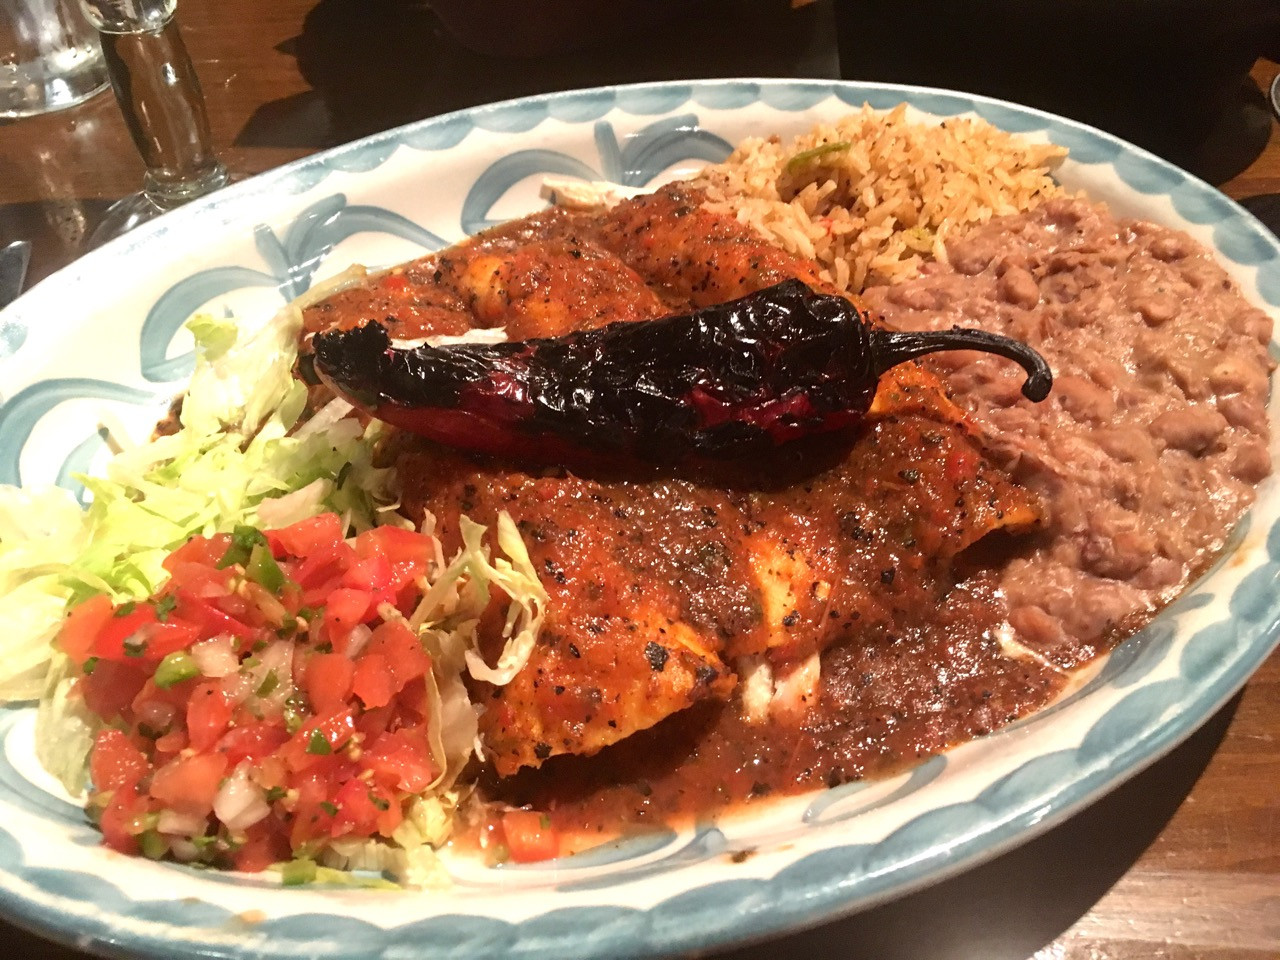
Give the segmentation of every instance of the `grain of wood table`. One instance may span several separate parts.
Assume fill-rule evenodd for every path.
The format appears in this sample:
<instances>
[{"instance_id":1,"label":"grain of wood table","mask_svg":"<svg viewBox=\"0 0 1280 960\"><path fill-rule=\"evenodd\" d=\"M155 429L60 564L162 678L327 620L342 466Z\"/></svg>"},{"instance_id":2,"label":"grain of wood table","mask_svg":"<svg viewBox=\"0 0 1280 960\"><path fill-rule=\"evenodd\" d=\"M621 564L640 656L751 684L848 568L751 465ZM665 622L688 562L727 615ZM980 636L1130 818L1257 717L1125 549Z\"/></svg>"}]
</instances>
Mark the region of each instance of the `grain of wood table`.
<instances>
[{"instance_id":1,"label":"grain of wood table","mask_svg":"<svg viewBox=\"0 0 1280 960\"><path fill-rule=\"evenodd\" d=\"M1194 960L1259 960L1280 957L1280 656L1273 656L1235 699L1176 751L1090 808L1022 848L903 900L782 941L726 954L738 960L788 956L880 960L1125 960L1154 957ZM205 88L215 140L234 176L245 177L365 133L474 102L476 89L460 80L482 69L490 73L487 99L576 85L575 72L614 68L587 57L553 66L512 65L473 56L444 40L430 14L408 2L331 0L182 0L182 28ZM139 187L142 170L112 98L102 96L66 112L0 125L0 245L19 238L34 240L33 281L47 275L80 254L84 239L109 202ZM1207 164L1224 191L1274 215L1280 195L1280 140L1259 94L1279 68L1262 60L1221 150L1240 155L1242 137L1260 145L1225 163L1221 152ZM729 59L702 58L700 75L829 74L832 54L813 21L800 21L778 54L752 71ZM0 923L4 956L66 960L81 954ZM618 79L642 79L690 73L675 51Z\"/></svg>"}]
</instances>

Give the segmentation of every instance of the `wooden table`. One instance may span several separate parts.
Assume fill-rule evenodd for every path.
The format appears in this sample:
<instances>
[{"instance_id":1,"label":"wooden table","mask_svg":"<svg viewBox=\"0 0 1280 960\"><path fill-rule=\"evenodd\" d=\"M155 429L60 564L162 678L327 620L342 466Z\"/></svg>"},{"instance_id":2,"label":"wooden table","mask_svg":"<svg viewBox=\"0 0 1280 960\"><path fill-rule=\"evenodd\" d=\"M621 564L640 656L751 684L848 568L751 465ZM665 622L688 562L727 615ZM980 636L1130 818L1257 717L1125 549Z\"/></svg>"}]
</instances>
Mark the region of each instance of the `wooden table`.
<instances>
[{"instance_id":1,"label":"wooden table","mask_svg":"<svg viewBox=\"0 0 1280 960\"><path fill-rule=\"evenodd\" d=\"M1194 960L1259 960L1280 957L1280 658L1277 654L1256 674L1246 689L1182 747L1094 806L1021 849L921 893L836 924L779 942L726 955L741 960L786 956L880 960L1067 960L1121 960L1154 957ZM204 85L217 146L234 175L245 177L358 135L464 104L469 91L436 81L446 73L487 64L501 93L575 85L565 71L480 61L441 40L431 15L408 3L277 0L267 3L184 0L181 11L184 33ZM138 187L142 170L111 96L103 96L67 112L0 125L0 244L21 237L35 242L32 277L37 280L73 259L107 203ZM1220 172L1223 190L1237 199L1280 193L1280 139L1252 89L1245 124L1269 143ZM789 37L785 63L764 63L753 74L822 75L830 70L832 52L816 32ZM0 923L7 956L65 958L81 955ZM730 75L735 65L712 57L701 64L703 75ZM1254 69L1254 83L1263 90L1279 68L1264 60ZM393 80L379 64L406 63ZM379 30L368 30L370 10L377 14Z\"/></svg>"}]
</instances>

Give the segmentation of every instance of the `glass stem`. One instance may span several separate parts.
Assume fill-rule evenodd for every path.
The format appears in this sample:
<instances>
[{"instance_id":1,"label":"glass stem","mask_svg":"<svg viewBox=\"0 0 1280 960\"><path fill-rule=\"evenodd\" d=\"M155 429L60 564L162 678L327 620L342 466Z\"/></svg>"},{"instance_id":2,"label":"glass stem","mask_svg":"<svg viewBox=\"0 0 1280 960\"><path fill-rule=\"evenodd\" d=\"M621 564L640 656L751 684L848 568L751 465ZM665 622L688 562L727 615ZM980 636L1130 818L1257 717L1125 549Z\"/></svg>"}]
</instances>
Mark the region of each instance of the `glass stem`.
<instances>
[{"instance_id":1,"label":"glass stem","mask_svg":"<svg viewBox=\"0 0 1280 960\"><path fill-rule=\"evenodd\" d=\"M144 193L160 207L173 207L226 185L229 175L214 153L209 122L200 83L178 28L174 0L85 0L84 4L99 32L112 85L131 135L147 169L144 180Z\"/></svg>"}]
</instances>

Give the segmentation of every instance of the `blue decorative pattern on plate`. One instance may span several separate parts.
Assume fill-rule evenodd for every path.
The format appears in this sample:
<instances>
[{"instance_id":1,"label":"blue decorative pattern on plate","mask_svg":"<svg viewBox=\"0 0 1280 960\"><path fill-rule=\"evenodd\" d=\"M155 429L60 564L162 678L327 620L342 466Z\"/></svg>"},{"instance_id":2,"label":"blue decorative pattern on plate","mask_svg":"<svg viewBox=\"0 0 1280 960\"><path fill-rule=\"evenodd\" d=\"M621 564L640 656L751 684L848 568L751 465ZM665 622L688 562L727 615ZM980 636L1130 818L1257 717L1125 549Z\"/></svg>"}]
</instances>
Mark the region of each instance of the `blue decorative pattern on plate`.
<instances>
[{"instance_id":1,"label":"blue decorative pattern on plate","mask_svg":"<svg viewBox=\"0 0 1280 960\"><path fill-rule=\"evenodd\" d=\"M455 858L453 889L435 894L273 888L269 883L119 857L97 846L95 833L39 769L32 754L32 710L0 712L0 910L21 924L104 953L161 957L540 958L641 956L700 949L809 924L899 894L1041 831L1171 749L1232 694L1271 650L1280 624L1280 495L1270 479L1225 561L1116 654L1077 692L1042 713L891 780L842 787L690 830L608 845L561 864L498 870ZM793 133L865 102L884 109L905 100L934 117L973 112L1006 129L1050 139L1072 150L1059 179L1124 214L1180 227L1214 249L1248 298L1277 314L1280 303L1280 247L1252 218L1218 192L1160 160L1088 127L1019 106L948 92L885 85L734 80L596 89L513 101L423 121L289 165L172 214L82 259L21 298L2 314L7 350L0 351L0 482L64 483L105 456L98 429L104 412L145 433L190 367L190 343L180 325L194 309L268 317L280 303L350 263L387 264L422 254L486 224L536 207L538 176L549 172L642 185L723 156L732 142L759 132Z\"/></svg>"}]
</instances>

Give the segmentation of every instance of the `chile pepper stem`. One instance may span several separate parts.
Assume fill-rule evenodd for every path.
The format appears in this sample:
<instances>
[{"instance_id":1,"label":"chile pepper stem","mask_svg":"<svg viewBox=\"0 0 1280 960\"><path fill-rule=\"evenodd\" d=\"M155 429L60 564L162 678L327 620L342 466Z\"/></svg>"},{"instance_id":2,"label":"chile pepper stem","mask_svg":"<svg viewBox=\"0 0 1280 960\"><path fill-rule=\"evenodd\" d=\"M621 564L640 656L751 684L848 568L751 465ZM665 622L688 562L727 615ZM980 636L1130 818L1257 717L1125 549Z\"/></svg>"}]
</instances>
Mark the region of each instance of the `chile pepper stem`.
<instances>
[{"instance_id":1,"label":"chile pepper stem","mask_svg":"<svg viewBox=\"0 0 1280 960\"><path fill-rule=\"evenodd\" d=\"M988 332L957 327L950 330L926 332L892 331L879 328L870 332L873 372L878 377L893 366L930 353L949 350L974 350L1003 356L1021 365L1027 373L1027 378L1021 388L1023 395L1034 402L1039 402L1047 396L1052 386L1053 378L1048 364L1038 352L1021 341Z\"/></svg>"}]
</instances>

